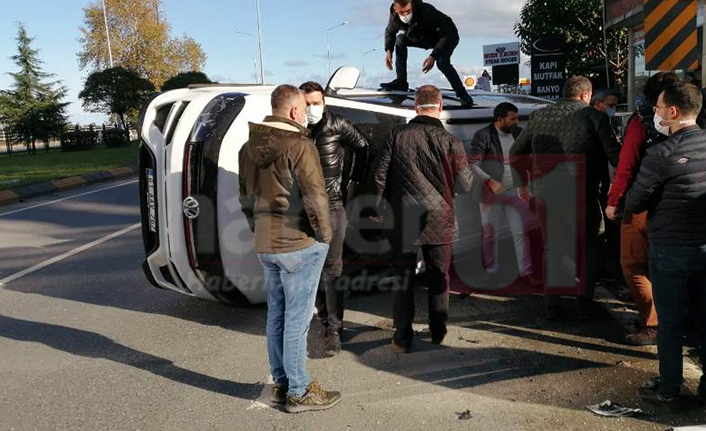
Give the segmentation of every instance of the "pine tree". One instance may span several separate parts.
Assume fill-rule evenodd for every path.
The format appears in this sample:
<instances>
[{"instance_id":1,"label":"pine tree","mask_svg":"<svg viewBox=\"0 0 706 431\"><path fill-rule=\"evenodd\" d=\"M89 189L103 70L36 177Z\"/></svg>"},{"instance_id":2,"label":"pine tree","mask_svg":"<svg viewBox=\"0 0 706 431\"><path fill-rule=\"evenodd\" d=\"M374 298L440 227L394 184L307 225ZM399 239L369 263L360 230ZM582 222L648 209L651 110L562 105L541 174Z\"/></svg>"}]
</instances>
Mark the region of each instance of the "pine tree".
<instances>
[{"instance_id":1,"label":"pine tree","mask_svg":"<svg viewBox=\"0 0 706 431\"><path fill-rule=\"evenodd\" d=\"M66 109L68 103L62 102L68 90L58 81L45 82L54 75L43 71L42 67L43 63L38 56L38 50L32 48L32 43L35 39L28 36L25 26L21 22L18 26L17 46L19 52L11 58L20 70L14 73L8 73L14 80L10 90L0 91L0 120L4 125L8 138L16 142L23 142L30 145L32 153L36 153L36 141L44 141L46 149L49 150L49 140L60 135L66 123Z\"/></svg>"}]
</instances>

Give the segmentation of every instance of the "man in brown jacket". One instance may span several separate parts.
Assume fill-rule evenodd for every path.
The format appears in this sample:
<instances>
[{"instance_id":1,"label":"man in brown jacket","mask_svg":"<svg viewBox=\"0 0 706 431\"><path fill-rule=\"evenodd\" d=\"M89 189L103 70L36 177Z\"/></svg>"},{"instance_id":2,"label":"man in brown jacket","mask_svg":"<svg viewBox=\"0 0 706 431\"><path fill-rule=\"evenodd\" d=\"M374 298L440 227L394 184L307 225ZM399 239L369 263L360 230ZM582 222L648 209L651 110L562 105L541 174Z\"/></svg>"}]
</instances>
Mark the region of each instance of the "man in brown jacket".
<instances>
[{"instance_id":1,"label":"man in brown jacket","mask_svg":"<svg viewBox=\"0 0 706 431\"><path fill-rule=\"evenodd\" d=\"M326 392L308 376L306 365L307 337L319 280L332 236L329 214L329 202L318 154L306 128L306 105L304 97L296 87L284 85L275 89L271 97L272 115L265 118L263 124L250 124L250 139L239 152L239 179L241 208L255 234L255 248L262 265L267 292L268 313L267 324L267 347L271 371L275 383L272 402L286 405L287 411L293 413L331 408L340 401L340 392Z\"/></svg>"}]
</instances>

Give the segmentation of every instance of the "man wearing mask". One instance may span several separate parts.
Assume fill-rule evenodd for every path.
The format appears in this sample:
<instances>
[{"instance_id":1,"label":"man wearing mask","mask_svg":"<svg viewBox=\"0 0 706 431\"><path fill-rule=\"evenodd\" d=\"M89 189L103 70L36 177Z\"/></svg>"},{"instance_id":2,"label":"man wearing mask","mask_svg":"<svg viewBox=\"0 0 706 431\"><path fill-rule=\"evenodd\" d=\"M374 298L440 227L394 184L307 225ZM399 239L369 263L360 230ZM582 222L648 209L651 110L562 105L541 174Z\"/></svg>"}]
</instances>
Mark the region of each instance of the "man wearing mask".
<instances>
[{"instance_id":1,"label":"man wearing mask","mask_svg":"<svg viewBox=\"0 0 706 431\"><path fill-rule=\"evenodd\" d=\"M393 54L396 50L395 68L397 78L393 81L380 86L385 90L392 91L397 90L406 92L409 88L407 77L407 67L408 47L417 47L425 50L432 49L431 54L423 61L422 72L427 73L436 65L445 76L464 106L472 107L473 101L462 82L458 73L451 63L451 57L460 40L457 28L451 18L439 11L435 7L420 0L394 0L390 12L390 17L385 33L386 68L393 71Z\"/></svg>"},{"instance_id":2,"label":"man wearing mask","mask_svg":"<svg viewBox=\"0 0 706 431\"><path fill-rule=\"evenodd\" d=\"M320 158L328 196L332 228L332 239L324 267L316 302L318 316L325 328L325 339L324 350L327 355L334 356L340 353L345 293L339 281L343 270L342 256L347 220L344 206L349 195L348 190L353 188L364 178L369 148L367 139L347 120L331 112L325 104L324 88L314 82L306 82L299 87L304 95L307 105L308 126ZM345 165L346 149L354 151L353 169ZM350 181L343 177L351 171Z\"/></svg>"},{"instance_id":3,"label":"man wearing mask","mask_svg":"<svg viewBox=\"0 0 706 431\"><path fill-rule=\"evenodd\" d=\"M606 163L617 166L619 157L620 145L612 129L607 115L589 106L592 94L592 84L586 77L577 76L568 79L563 88L564 98L553 104L532 113L528 125L516 140L510 151L516 186L521 187L532 181L533 192L540 199L539 206L544 215L543 238L547 250L544 257L545 267L545 310L547 319L554 320L560 317L560 296L551 293L552 288L576 286L576 276L586 274L581 281L586 291L578 297L580 310L578 317L585 321L591 319L594 311L593 294L600 271L604 238L602 234L602 208L600 202L600 185ZM578 211L585 216L585 230L581 236L576 228L578 217L576 201L577 189L571 183L584 187L584 199ZM577 171L581 164L585 166L584 172ZM577 244L580 253L576 255Z\"/></svg>"},{"instance_id":4,"label":"man wearing mask","mask_svg":"<svg viewBox=\"0 0 706 431\"><path fill-rule=\"evenodd\" d=\"M591 106L598 110L607 114L610 118L614 117L617 111L617 106L619 101L619 97L618 93L612 90L607 89L603 89L596 92L593 96L591 102Z\"/></svg>"},{"instance_id":5,"label":"man wearing mask","mask_svg":"<svg viewBox=\"0 0 706 431\"><path fill-rule=\"evenodd\" d=\"M275 385L272 398L273 402L284 405L287 411L293 413L325 409L335 406L340 400L340 393L325 391L309 377L306 366L307 352L307 339L318 283L332 236L328 202L319 160L306 128L306 105L304 97L296 87L285 85L276 88L271 95L272 115L265 118L262 124L250 124L250 137L239 152L239 199L242 211L255 235L255 248L264 273L268 305L266 334L268 354L271 372Z\"/></svg>"},{"instance_id":6,"label":"man wearing mask","mask_svg":"<svg viewBox=\"0 0 706 431\"><path fill-rule=\"evenodd\" d=\"M648 210L647 223L649 243L649 269L659 321L658 335L659 377L641 388L639 393L643 399L667 406L680 407L680 389L683 382L683 343L686 309L695 302L702 319L700 325L701 362L705 362L706 330L706 266L706 181L703 174L706 169L706 133L695 124L703 102L700 90L692 84L676 83L664 89L654 107L656 129L670 137L648 148L635 181L626 197L626 208L636 215ZM702 376L698 391L702 403L706 401L706 376Z\"/></svg>"},{"instance_id":7,"label":"man wearing mask","mask_svg":"<svg viewBox=\"0 0 706 431\"><path fill-rule=\"evenodd\" d=\"M518 190L514 186L511 168L508 157L510 148L522 130L518 125L518 108L513 104L505 102L498 105L494 111L494 122L476 133L467 151L471 158L471 168L477 182L473 197L480 201L483 230L483 252L487 275L492 276L499 273L499 245L501 224L504 216L508 221L514 242L519 274L523 282L532 285L539 285L542 281L533 271L529 245L526 241L527 230L525 226L531 219L528 203L520 199Z\"/></svg>"}]
</instances>

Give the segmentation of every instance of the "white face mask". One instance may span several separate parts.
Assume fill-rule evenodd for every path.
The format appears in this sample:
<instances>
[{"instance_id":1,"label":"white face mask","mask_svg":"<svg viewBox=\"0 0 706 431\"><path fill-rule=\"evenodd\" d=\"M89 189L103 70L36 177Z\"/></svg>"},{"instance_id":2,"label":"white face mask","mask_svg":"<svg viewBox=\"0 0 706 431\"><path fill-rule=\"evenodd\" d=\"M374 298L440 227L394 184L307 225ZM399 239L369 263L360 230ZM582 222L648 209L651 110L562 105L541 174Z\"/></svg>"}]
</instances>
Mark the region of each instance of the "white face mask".
<instances>
[{"instance_id":1,"label":"white face mask","mask_svg":"<svg viewBox=\"0 0 706 431\"><path fill-rule=\"evenodd\" d=\"M655 113L654 118L654 124L657 131L662 134L667 136L671 136L670 126L679 125L695 125L697 121L693 120L667 121L661 118L658 113ZM673 124L662 125L662 122L671 123Z\"/></svg>"},{"instance_id":2,"label":"white face mask","mask_svg":"<svg viewBox=\"0 0 706 431\"><path fill-rule=\"evenodd\" d=\"M323 119L324 109L324 105L309 105L306 110L307 114L308 123L311 125L315 125L319 123Z\"/></svg>"},{"instance_id":3,"label":"white face mask","mask_svg":"<svg viewBox=\"0 0 706 431\"><path fill-rule=\"evenodd\" d=\"M411 23L413 16L413 12L410 12L410 13L404 16L399 15L400 20L405 24L407 24Z\"/></svg>"},{"instance_id":4,"label":"white face mask","mask_svg":"<svg viewBox=\"0 0 706 431\"><path fill-rule=\"evenodd\" d=\"M654 117L654 125L657 131L661 134L668 136L670 135L670 128L669 126L665 126L661 124L663 120L659 114L655 112Z\"/></svg>"}]
</instances>

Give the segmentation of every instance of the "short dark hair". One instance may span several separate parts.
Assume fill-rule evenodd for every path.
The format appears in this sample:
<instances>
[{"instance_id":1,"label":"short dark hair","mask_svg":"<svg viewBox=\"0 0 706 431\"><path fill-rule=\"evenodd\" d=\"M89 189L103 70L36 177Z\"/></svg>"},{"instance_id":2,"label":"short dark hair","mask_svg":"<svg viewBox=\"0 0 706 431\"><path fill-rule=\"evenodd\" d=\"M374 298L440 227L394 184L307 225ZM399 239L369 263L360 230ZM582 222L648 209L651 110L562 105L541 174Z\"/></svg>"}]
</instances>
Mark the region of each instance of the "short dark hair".
<instances>
[{"instance_id":1,"label":"short dark hair","mask_svg":"<svg viewBox=\"0 0 706 431\"><path fill-rule=\"evenodd\" d=\"M496 106L494 110L494 121L505 118L509 112L513 112L518 113L518 108L514 104L507 102L503 102Z\"/></svg>"},{"instance_id":2,"label":"short dark hair","mask_svg":"<svg viewBox=\"0 0 706 431\"><path fill-rule=\"evenodd\" d=\"M645 97L652 105L656 104L659 96L666 87L675 83L680 82L676 74L672 72L659 72L648 79L645 85L644 91Z\"/></svg>"},{"instance_id":3,"label":"short dark hair","mask_svg":"<svg viewBox=\"0 0 706 431\"><path fill-rule=\"evenodd\" d=\"M304 83L298 88L305 94L309 94L315 92L321 92L323 95L325 92L323 88L320 84L317 83L312 81L309 81Z\"/></svg>"},{"instance_id":4,"label":"short dark hair","mask_svg":"<svg viewBox=\"0 0 706 431\"><path fill-rule=\"evenodd\" d=\"M620 99L620 93L616 90L604 88L596 91L593 95L591 101L592 106L599 102L604 102L607 98L612 96Z\"/></svg>"},{"instance_id":5,"label":"short dark hair","mask_svg":"<svg viewBox=\"0 0 706 431\"><path fill-rule=\"evenodd\" d=\"M662 96L664 103L668 106L673 106L677 108L686 116L694 116L698 115L701 109L703 101L703 97L699 88L692 84L681 82L677 82L666 87L663 91Z\"/></svg>"},{"instance_id":6,"label":"short dark hair","mask_svg":"<svg viewBox=\"0 0 706 431\"><path fill-rule=\"evenodd\" d=\"M592 91L592 85L590 81L587 77L581 76L575 76L568 79L565 84L563 88L563 98L575 98L582 93Z\"/></svg>"},{"instance_id":7,"label":"short dark hair","mask_svg":"<svg viewBox=\"0 0 706 431\"><path fill-rule=\"evenodd\" d=\"M414 0L393 0L393 4L394 3L398 4L402 6L406 6L410 4Z\"/></svg>"},{"instance_id":8,"label":"short dark hair","mask_svg":"<svg viewBox=\"0 0 706 431\"><path fill-rule=\"evenodd\" d=\"M273 112L289 107L293 106L293 101L296 96L301 95L301 91L295 87L291 85L281 85L276 87L271 96L271 105Z\"/></svg>"},{"instance_id":9,"label":"short dark hair","mask_svg":"<svg viewBox=\"0 0 706 431\"><path fill-rule=\"evenodd\" d=\"M442 94L440 90L436 86L432 85L425 85L418 88L415 95L415 104L417 105L438 104L442 102Z\"/></svg>"}]
</instances>

